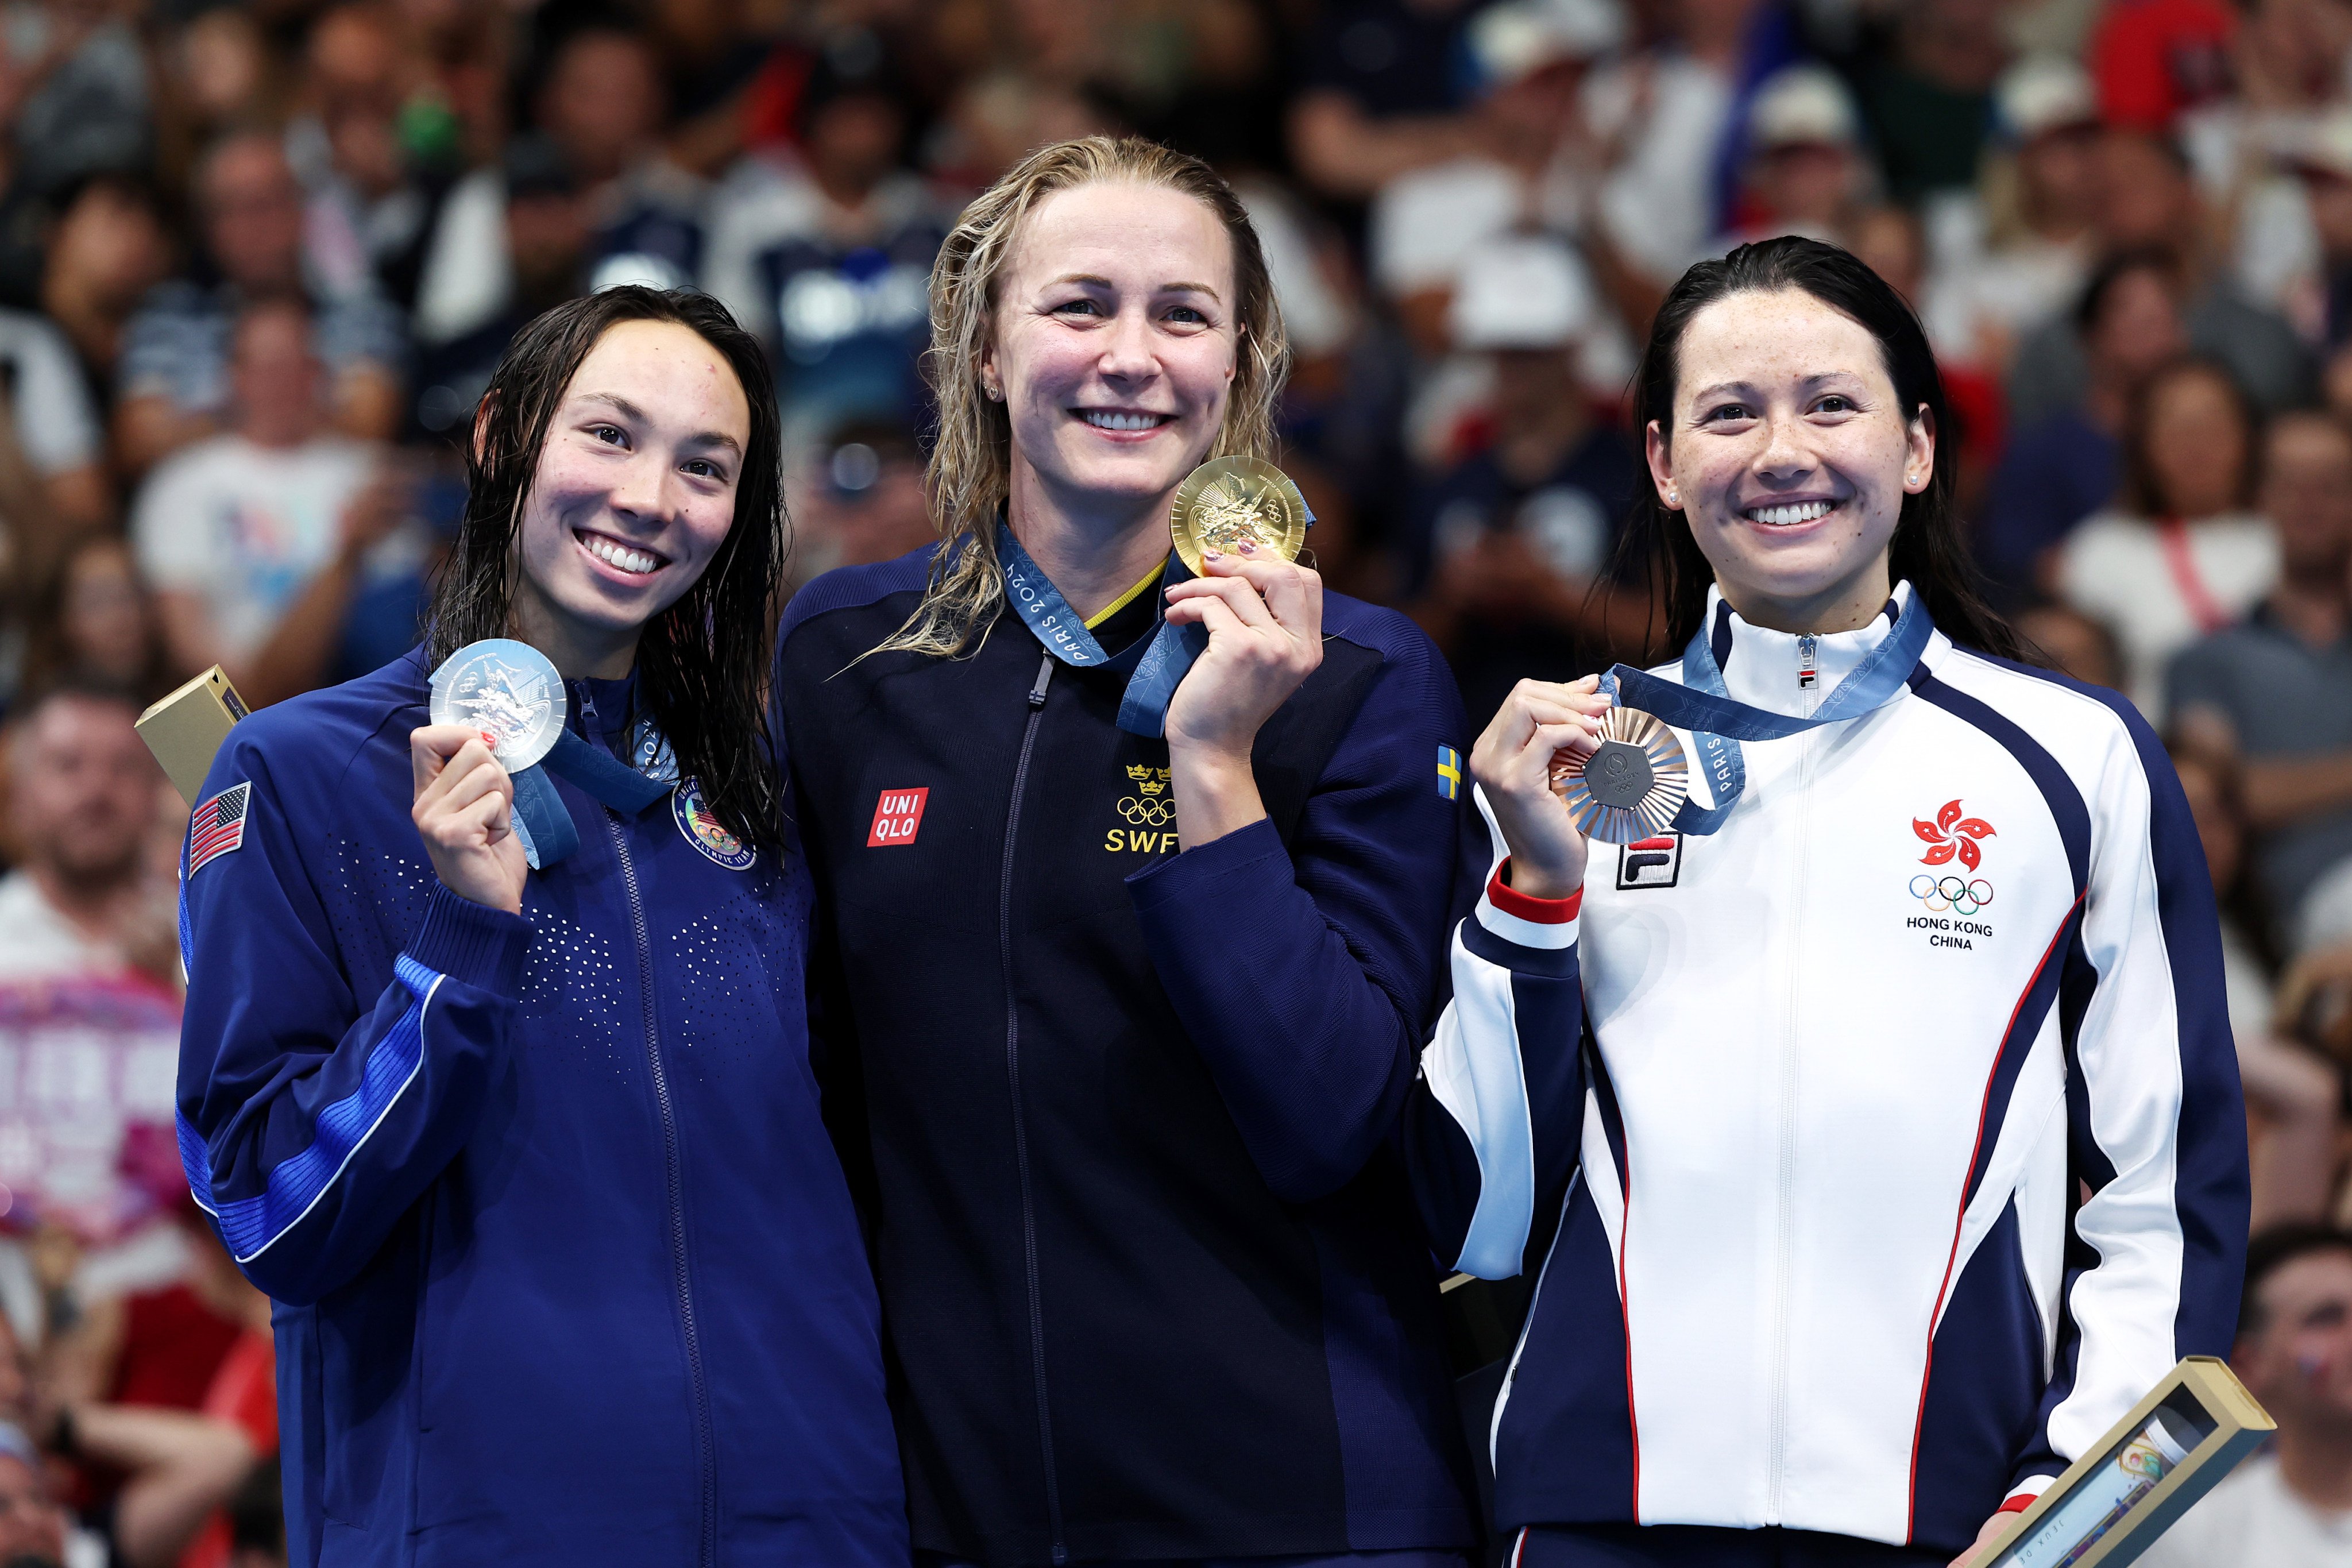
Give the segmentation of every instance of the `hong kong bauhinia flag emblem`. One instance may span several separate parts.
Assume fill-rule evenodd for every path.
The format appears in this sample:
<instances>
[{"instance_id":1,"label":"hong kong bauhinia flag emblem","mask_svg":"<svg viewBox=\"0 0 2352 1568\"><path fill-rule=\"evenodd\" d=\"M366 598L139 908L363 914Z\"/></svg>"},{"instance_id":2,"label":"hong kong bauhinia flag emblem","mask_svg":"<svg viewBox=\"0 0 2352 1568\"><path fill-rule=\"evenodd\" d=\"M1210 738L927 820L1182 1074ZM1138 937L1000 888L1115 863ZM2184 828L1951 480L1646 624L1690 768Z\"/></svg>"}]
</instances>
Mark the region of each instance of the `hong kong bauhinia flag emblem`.
<instances>
[{"instance_id":1,"label":"hong kong bauhinia flag emblem","mask_svg":"<svg viewBox=\"0 0 2352 1568\"><path fill-rule=\"evenodd\" d=\"M1917 837L1928 846L1919 863L1931 866L1947 864L1957 858L1962 866L1972 871L1979 868L1982 857L1979 841L1995 835L1995 829L1981 818L1964 816L1960 800L1953 799L1940 808L1933 822L1914 818L1913 826Z\"/></svg>"}]
</instances>

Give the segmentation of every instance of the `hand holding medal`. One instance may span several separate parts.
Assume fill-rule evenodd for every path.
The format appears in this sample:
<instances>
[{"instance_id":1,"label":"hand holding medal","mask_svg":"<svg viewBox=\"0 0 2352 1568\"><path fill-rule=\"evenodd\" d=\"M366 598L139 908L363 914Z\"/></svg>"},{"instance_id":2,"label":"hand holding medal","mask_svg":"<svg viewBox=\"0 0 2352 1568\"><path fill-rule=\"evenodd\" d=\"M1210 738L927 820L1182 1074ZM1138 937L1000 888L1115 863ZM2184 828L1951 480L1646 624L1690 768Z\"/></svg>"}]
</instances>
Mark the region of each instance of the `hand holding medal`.
<instances>
[{"instance_id":1,"label":"hand holding medal","mask_svg":"<svg viewBox=\"0 0 2352 1568\"><path fill-rule=\"evenodd\" d=\"M1586 766L1602 743L1602 731L1612 710L1595 676L1565 684L1522 679L1514 689L1472 751L1471 768L1512 856L1511 887L1535 898L1565 899L1581 886L1588 855L1587 829L1573 810L1565 808L1553 779L1564 763Z\"/></svg>"},{"instance_id":2,"label":"hand holding medal","mask_svg":"<svg viewBox=\"0 0 2352 1568\"><path fill-rule=\"evenodd\" d=\"M566 710L563 684L552 663L530 645L509 639L487 639L459 649L435 672L430 685L430 723L411 732L411 752L415 795L411 814L439 878L451 889L478 903L519 913L529 865L522 842L513 830L514 774L541 762L562 732Z\"/></svg>"},{"instance_id":3,"label":"hand holding medal","mask_svg":"<svg viewBox=\"0 0 2352 1568\"><path fill-rule=\"evenodd\" d=\"M1201 465L1179 486L1171 510L1171 527L1175 552L1193 575L1170 587L1165 618L1171 626L1202 626L1210 635L1170 700L1166 730L1172 750L1192 742L1245 759L1257 730L1320 663L1322 585L1314 571L1295 563L1312 517L1295 484L1274 465L1248 458L1223 458Z\"/></svg>"}]
</instances>

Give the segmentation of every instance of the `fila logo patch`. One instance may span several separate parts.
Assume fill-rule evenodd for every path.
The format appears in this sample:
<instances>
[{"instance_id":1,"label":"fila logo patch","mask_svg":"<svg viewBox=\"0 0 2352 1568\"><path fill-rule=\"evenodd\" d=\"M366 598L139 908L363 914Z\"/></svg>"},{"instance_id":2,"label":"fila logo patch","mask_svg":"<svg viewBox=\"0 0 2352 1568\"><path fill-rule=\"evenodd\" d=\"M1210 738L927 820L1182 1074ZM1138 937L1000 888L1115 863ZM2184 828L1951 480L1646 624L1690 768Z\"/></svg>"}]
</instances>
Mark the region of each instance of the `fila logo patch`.
<instances>
[{"instance_id":1,"label":"fila logo patch","mask_svg":"<svg viewBox=\"0 0 2352 1568\"><path fill-rule=\"evenodd\" d=\"M886 790L881 793L866 841L867 847L897 847L914 843L927 803L928 786L916 788Z\"/></svg>"},{"instance_id":2,"label":"fila logo patch","mask_svg":"<svg viewBox=\"0 0 2352 1568\"><path fill-rule=\"evenodd\" d=\"M196 805L191 816L187 874L190 878L208 861L241 847L247 823L250 782L241 782Z\"/></svg>"},{"instance_id":3,"label":"fila logo patch","mask_svg":"<svg viewBox=\"0 0 2352 1568\"><path fill-rule=\"evenodd\" d=\"M1633 842L1622 847L1616 886L1620 890L1675 888L1677 884L1683 854L1684 836L1678 832Z\"/></svg>"}]
</instances>

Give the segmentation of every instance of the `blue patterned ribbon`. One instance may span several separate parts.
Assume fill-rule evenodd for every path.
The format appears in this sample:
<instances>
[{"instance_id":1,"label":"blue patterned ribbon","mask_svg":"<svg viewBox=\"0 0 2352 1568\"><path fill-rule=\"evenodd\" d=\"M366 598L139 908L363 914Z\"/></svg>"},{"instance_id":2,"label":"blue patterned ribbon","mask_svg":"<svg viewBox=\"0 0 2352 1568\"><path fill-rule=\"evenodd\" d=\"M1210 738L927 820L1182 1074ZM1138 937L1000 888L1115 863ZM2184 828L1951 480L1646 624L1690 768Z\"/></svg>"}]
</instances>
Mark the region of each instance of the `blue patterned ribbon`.
<instances>
[{"instance_id":1,"label":"blue patterned ribbon","mask_svg":"<svg viewBox=\"0 0 2352 1568\"><path fill-rule=\"evenodd\" d=\"M1074 668L1114 666L1118 659L1107 653L1051 581L1021 545L1007 524L999 521L996 552L1005 577L1006 596L1029 629L1053 656ZM1209 642L1207 629L1198 625L1174 626L1164 621L1164 597L1159 600L1158 628L1129 679L1117 720L1119 730L1156 739L1164 733L1167 709L1178 684ZM1172 551L1160 576L1161 589L1192 575Z\"/></svg>"}]
</instances>

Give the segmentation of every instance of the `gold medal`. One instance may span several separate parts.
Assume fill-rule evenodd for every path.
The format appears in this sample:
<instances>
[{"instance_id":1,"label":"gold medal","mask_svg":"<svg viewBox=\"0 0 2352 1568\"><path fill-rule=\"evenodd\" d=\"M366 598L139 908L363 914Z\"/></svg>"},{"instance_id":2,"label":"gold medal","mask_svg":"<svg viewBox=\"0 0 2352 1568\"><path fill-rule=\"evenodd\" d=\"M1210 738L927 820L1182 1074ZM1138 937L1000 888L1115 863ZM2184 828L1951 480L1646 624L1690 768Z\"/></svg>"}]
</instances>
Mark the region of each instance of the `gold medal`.
<instances>
[{"instance_id":1,"label":"gold medal","mask_svg":"<svg viewBox=\"0 0 2352 1568\"><path fill-rule=\"evenodd\" d=\"M1592 840L1622 845L1665 834L1689 792L1688 765L1679 741L1669 727L1642 710L1614 706L1601 718L1601 744L1589 758L1564 749L1556 752L1549 772L1550 787L1561 796L1579 830Z\"/></svg>"},{"instance_id":2,"label":"gold medal","mask_svg":"<svg viewBox=\"0 0 2352 1568\"><path fill-rule=\"evenodd\" d=\"M1310 513L1296 484L1275 465L1252 458L1228 457L1211 460L1195 468L1178 488L1171 509L1171 531L1176 552L1193 574L1202 575L1203 552L1234 552L1245 540L1287 562L1296 559L1304 543Z\"/></svg>"}]
</instances>

